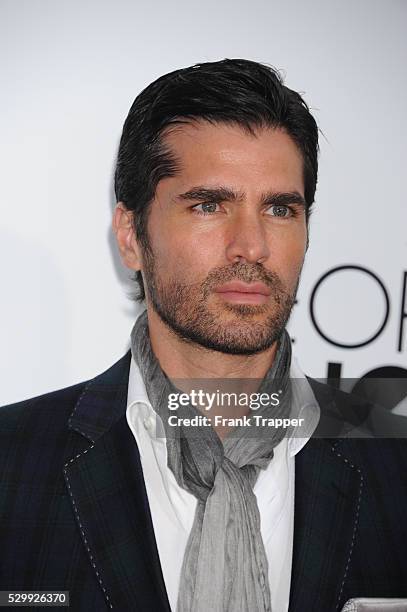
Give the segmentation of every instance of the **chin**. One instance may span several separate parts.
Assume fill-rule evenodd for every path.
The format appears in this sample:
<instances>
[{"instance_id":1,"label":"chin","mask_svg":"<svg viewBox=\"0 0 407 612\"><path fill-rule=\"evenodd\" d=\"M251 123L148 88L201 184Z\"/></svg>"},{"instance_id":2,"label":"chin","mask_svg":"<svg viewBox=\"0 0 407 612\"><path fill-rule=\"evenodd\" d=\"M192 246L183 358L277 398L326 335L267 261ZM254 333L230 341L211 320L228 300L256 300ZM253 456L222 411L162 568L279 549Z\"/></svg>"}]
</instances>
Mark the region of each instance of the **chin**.
<instances>
[{"instance_id":1,"label":"chin","mask_svg":"<svg viewBox=\"0 0 407 612\"><path fill-rule=\"evenodd\" d=\"M250 356L258 354L263 352L270 348L274 343L276 339L267 339L267 341L261 341L254 343L242 343L242 338L234 338L236 339L231 339L227 342L211 341L209 338L199 343L202 347L211 350L230 355Z\"/></svg>"},{"instance_id":2,"label":"chin","mask_svg":"<svg viewBox=\"0 0 407 612\"><path fill-rule=\"evenodd\" d=\"M284 327L270 325L264 322L253 321L243 322L230 321L222 326L221 317L219 317L216 325L205 329L199 328L188 328L182 327L172 328L178 336L186 342L195 344L207 349L230 355L254 355L265 351L270 348L281 335Z\"/></svg>"}]
</instances>

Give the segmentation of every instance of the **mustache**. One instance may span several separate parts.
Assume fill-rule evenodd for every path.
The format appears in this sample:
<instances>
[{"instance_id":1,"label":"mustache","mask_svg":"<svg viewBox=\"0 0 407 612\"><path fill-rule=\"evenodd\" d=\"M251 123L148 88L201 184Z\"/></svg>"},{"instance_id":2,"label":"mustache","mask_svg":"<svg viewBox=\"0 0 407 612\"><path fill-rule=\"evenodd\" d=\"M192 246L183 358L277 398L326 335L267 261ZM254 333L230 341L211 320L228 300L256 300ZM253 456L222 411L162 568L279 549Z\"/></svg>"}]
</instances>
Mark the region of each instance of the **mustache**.
<instances>
[{"instance_id":1,"label":"mustache","mask_svg":"<svg viewBox=\"0 0 407 612\"><path fill-rule=\"evenodd\" d=\"M215 287L226 282L237 280L247 283L254 282L261 282L275 291L282 293L286 292L285 287L278 274L270 270L265 269L262 264L248 264L244 262L237 262L231 265L215 268L209 273L202 286L206 295L210 293Z\"/></svg>"}]
</instances>

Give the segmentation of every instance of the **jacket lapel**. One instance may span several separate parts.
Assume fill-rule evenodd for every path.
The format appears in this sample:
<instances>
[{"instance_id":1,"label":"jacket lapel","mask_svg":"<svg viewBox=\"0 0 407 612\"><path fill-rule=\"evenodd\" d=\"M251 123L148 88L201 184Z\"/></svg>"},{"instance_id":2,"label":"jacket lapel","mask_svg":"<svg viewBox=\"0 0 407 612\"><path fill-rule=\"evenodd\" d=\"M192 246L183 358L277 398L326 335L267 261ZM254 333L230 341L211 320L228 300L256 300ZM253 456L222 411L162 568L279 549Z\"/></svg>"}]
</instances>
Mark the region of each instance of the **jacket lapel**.
<instances>
[{"instance_id":1,"label":"jacket lapel","mask_svg":"<svg viewBox=\"0 0 407 612\"><path fill-rule=\"evenodd\" d=\"M359 468L351 463L342 448L344 442L333 439L311 439L298 454L295 461L295 505L293 558L289 612L302 612L307 609L316 612L336 611L342 604L342 594L348 575L353 547L357 538L359 511L363 479ZM332 406L332 401L327 395L327 387L317 387L312 385L321 408L321 421L324 417L324 408L328 408L328 415ZM328 424L332 430L331 420Z\"/></svg>"},{"instance_id":2,"label":"jacket lapel","mask_svg":"<svg viewBox=\"0 0 407 612\"><path fill-rule=\"evenodd\" d=\"M170 611L159 559L137 445L127 423L126 415L127 391L130 353L106 372L89 383L77 404L70 420L70 428L90 440L87 447L69 459L64 467L64 474L72 504L84 544L89 555L91 564L109 606L114 609L135 611L154 610L158 612Z\"/></svg>"}]
</instances>

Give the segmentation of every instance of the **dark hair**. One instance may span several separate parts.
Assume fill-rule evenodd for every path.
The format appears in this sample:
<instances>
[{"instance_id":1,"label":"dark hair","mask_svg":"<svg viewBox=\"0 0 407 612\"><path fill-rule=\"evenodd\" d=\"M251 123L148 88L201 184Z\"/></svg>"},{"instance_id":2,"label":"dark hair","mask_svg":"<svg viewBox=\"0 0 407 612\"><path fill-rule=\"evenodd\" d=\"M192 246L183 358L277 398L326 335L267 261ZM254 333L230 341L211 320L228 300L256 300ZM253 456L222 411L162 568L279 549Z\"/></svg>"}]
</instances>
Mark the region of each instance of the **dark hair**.
<instances>
[{"instance_id":1,"label":"dark hair","mask_svg":"<svg viewBox=\"0 0 407 612\"><path fill-rule=\"evenodd\" d=\"M159 78L144 89L137 97L131 107L124 125L119 147L115 178L115 189L117 201L122 201L129 210L133 211L136 236L142 247L148 248L147 224L149 205L154 197L156 188L160 180L174 175L177 170L176 161L168 148L163 144L162 133L171 125L186 122L190 119L203 119L213 123L222 122L239 124L252 133L255 127L281 127L288 133L299 148L303 156L305 196L308 214L314 200L317 180L318 160L318 129L314 119L300 94L286 87L277 71L263 64L243 59L226 59L221 61L199 64L172 72ZM143 300L145 295L141 272L136 275L140 291L137 299Z\"/></svg>"}]
</instances>

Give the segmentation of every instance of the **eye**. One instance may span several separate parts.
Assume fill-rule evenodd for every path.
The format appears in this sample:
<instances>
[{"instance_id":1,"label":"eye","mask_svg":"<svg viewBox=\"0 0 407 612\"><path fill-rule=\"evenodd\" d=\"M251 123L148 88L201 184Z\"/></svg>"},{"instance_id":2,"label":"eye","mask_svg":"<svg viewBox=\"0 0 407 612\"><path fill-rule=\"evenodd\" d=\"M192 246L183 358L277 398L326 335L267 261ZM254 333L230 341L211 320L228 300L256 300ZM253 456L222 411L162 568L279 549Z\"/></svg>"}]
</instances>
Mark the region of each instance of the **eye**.
<instances>
[{"instance_id":1,"label":"eye","mask_svg":"<svg viewBox=\"0 0 407 612\"><path fill-rule=\"evenodd\" d=\"M196 213L205 215L212 214L216 212L217 212L217 208L219 205L215 202L206 202L199 204L192 207L192 208Z\"/></svg>"},{"instance_id":2,"label":"eye","mask_svg":"<svg viewBox=\"0 0 407 612\"><path fill-rule=\"evenodd\" d=\"M288 206L279 204L275 204L268 208L268 213L272 216L283 218L289 217L292 215L292 211Z\"/></svg>"}]
</instances>

